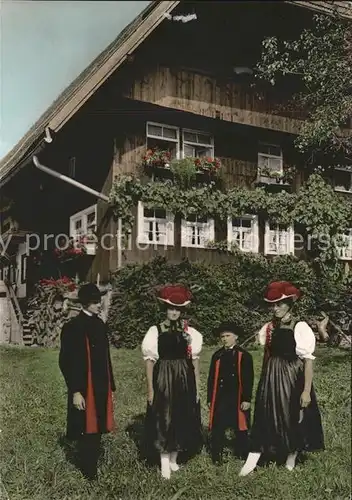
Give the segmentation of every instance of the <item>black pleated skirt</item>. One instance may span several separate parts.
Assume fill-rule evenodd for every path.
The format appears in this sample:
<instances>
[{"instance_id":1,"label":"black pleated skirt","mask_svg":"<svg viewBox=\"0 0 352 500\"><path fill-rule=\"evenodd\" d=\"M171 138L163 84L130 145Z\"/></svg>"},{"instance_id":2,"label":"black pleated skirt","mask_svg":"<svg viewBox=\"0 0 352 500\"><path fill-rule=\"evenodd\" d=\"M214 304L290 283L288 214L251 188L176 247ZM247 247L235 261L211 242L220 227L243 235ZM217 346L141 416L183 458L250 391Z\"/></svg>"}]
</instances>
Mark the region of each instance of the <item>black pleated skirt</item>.
<instances>
[{"instance_id":1,"label":"black pleated skirt","mask_svg":"<svg viewBox=\"0 0 352 500\"><path fill-rule=\"evenodd\" d=\"M314 389L311 390L311 402L306 409L300 409L300 399L304 386L304 365L301 359L288 360L280 357L270 357L264 366L256 395L254 418L251 434L251 451L256 452L261 452L273 454L287 454L299 451L315 451L324 449L324 439L321 418Z\"/></svg>"},{"instance_id":2,"label":"black pleated skirt","mask_svg":"<svg viewBox=\"0 0 352 500\"><path fill-rule=\"evenodd\" d=\"M179 359L173 360L159 359L154 367L153 376L154 398L152 405L148 405L146 420L146 441L148 446L152 447L159 452L186 451L194 452L201 445L202 437L200 407L196 400L196 387L194 369L192 361L187 359Z\"/></svg>"}]
</instances>

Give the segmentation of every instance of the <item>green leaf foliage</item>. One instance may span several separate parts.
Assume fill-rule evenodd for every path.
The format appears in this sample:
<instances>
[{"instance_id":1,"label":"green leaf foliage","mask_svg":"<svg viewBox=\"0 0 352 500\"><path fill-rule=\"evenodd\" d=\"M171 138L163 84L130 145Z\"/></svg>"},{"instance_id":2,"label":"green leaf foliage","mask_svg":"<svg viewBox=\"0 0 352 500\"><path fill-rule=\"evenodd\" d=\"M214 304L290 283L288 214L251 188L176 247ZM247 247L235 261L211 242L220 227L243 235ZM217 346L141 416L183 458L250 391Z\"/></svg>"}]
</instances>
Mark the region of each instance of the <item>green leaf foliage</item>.
<instances>
[{"instance_id":1,"label":"green leaf foliage","mask_svg":"<svg viewBox=\"0 0 352 500\"><path fill-rule=\"evenodd\" d=\"M311 159L313 164L318 160L328 165L344 163L350 163L352 155L352 136L341 131L352 117L352 97L351 93L352 71L352 35L351 24L341 19L336 15L332 16L316 15L310 28L302 31L295 40L282 40L275 37L263 39L261 60L257 63L256 74L259 82L265 82L270 85L284 86L288 84L296 89L288 106L297 112L303 111L307 118L296 140L297 149Z\"/></svg>"},{"instance_id":2,"label":"green leaf foliage","mask_svg":"<svg viewBox=\"0 0 352 500\"><path fill-rule=\"evenodd\" d=\"M152 182L143 184L139 178L134 176L122 176L115 181L110 194L110 201L115 218L121 218L124 231L128 232L134 223L133 209L140 199L149 208L160 208L185 217L191 214L213 217L218 221L226 222L228 217L238 217L248 214L256 214L266 219L277 223L298 225L310 242L307 248L307 255L316 261L318 266L322 263L338 268L336 249L338 235L352 226L352 203L350 199L338 195L319 173L313 173L305 185L296 193L289 193L283 190L276 193L270 192L261 187L250 190L237 186L226 191L220 190L212 183L185 188L176 181Z\"/></svg>"},{"instance_id":3,"label":"green leaf foliage","mask_svg":"<svg viewBox=\"0 0 352 500\"><path fill-rule=\"evenodd\" d=\"M148 328L165 318L165 313L156 298L158 287L166 284L179 283L187 286L191 289L194 299L186 312L191 324L202 332L206 344L215 344L218 339L214 338L213 330L221 321L228 320L234 321L244 328L246 334L245 338L252 336L269 317L270 313L263 299L263 294L269 282L279 280L287 280L292 282L302 290L303 296L297 305L297 315L304 319L314 312L322 301L332 300L335 293L335 299L346 294L346 285L340 281L338 286L330 288L331 294L309 263L299 260L292 256L279 257L269 260L260 255L238 253L232 261L224 264L210 265L201 262L193 263L185 260L178 264L169 264L165 258L157 258L143 265L129 265L116 272L113 278L113 297L108 319L111 340L116 346L133 347L139 346Z\"/></svg>"}]
</instances>

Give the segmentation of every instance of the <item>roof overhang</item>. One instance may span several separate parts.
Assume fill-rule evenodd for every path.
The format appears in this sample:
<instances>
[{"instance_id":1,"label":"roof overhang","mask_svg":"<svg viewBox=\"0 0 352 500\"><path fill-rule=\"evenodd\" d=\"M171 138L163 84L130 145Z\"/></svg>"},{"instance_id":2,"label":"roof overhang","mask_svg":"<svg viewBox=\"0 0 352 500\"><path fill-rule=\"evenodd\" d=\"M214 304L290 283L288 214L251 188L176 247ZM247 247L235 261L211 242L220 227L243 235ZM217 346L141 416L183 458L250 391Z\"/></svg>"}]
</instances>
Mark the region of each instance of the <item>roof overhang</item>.
<instances>
[{"instance_id":1,"label":"roof overhang","mask_svg":"<svg viewBox=\"0 0 352 500\"><path fill-rule=\"evenodd\" d=\"M0 163L0 186L5 184L18 170L31 162L33 155L38 154L45 146L46 129L57 133L113 73L161 23L165 19L165 15L172 11L181 1L152 1L133 22L123 30L115 41L92 62L78 77L58 98L11 151L5 157Z\"/></svg>"},{"instance_id":2,"label":"roof overhang","mask_svg":"<svg viewBox=\"0 0 352 500\"><path fill-rule=\"evenodd\" d=\"M337 13L341 18L348 19L352 19L352 2L344 0L327 0L323 1L307 0L285 0L286 3L295 5L318 12L322 14L332 15L333 13Z\"/></svg>"}]
</instances>

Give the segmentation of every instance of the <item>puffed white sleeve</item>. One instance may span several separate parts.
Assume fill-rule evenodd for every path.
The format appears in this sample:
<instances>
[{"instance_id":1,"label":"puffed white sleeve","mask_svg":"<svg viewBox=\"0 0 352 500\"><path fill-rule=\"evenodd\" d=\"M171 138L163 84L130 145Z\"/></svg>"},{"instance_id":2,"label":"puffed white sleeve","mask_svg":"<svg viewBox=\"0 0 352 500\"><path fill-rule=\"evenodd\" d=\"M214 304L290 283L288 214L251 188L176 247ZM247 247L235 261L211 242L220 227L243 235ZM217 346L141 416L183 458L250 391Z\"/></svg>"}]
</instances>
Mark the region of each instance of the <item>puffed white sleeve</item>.
<instances>
[{"instance_id":1,"label":"puffed white sleeve","mask_svg":"<svg viewBox=\"0 0 352 500\"><path fill-rule=\"evenodd\" d=\"M313 354L315 350L316 340L315 336L312 330L306 322L302 321L296 324L294 331L294 335L296 343L296 353L300 358L305 359L310 359L314 360L315 358Z\"/></svg>"},{"instance_id":2,"label":"puffed white sleeve","mask_svg":"<svg viewBox=\"0 0 352 500\"><path fill-rule=\"evenodd\" d=\"M266 343L266 336L267 328L269 324L270 323L265 323L267 324L264 324L262 328L261 328L257 334L257 338L260 344L260 345L264 346Z\"/></svg>"},{"instance_id":3,"label":"puffed white sleeve","mask_svg":"<svg viewBox=\"0 0 352 500\"><path fill-rule=\"evenodd\" d=\"M192 358L194 359L198 359L202 350L203 342L203 338L202 334L195 329L191 327L190 326L188 330L191 337Z\"/></svg>"},{"instance_id":4,"label":"puffed white sleeve","mask_svg":"<svg viewBox=\"0 0 352 500\"><path fill-rule=\"evenodd\" d=\"M144 361L149 360L156 362L159 358L158 351L158 330L156 326L152 326L147 332L143 339L141 348Z\"/></svg>"}]
</instances>

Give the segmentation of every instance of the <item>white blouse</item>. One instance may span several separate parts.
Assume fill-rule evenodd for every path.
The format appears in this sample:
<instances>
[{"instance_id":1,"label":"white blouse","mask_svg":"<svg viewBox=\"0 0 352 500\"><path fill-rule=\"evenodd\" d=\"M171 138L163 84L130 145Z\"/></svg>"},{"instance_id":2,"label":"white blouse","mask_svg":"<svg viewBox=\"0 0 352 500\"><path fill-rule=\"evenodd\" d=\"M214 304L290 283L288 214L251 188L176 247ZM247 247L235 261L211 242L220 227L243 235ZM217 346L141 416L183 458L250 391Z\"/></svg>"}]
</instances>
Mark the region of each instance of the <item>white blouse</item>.
<instances>
[{"instance_id":1,"label":"white blouse","mask_svg":"<svg viewBox=\"0 0 352 500\"><path fill-rule=\"evenodd\" d=\"M152 326L147 332L142 342L142 346L141 346L143 358L145 361L149 359L155 362L159 359L158 350L158 330L157 326ZM188 326L188 332L191 338L192 358L194 359L198 359L200 355L202 348L203 342L203 338L202 334L192 327Z\"/></svg>"},{"instance_id":2,"label":"white blouse","mask_svg":"<svg viewBox=\"0 0 352 500\"><path fill-rule=\"evenodd\" d=\"M316 340L315 336L312 330L308 324L304 321L300 321L295 325L294 332L294 336L296 343L296 353L300 358L305 359L310 359L314 360L315 358L313 354L315 350ZM269 323L267 323L259 330L258 335L259 343L264 346L266 341L266 333L267 327Z\"/></svg>"}]
</instances>

